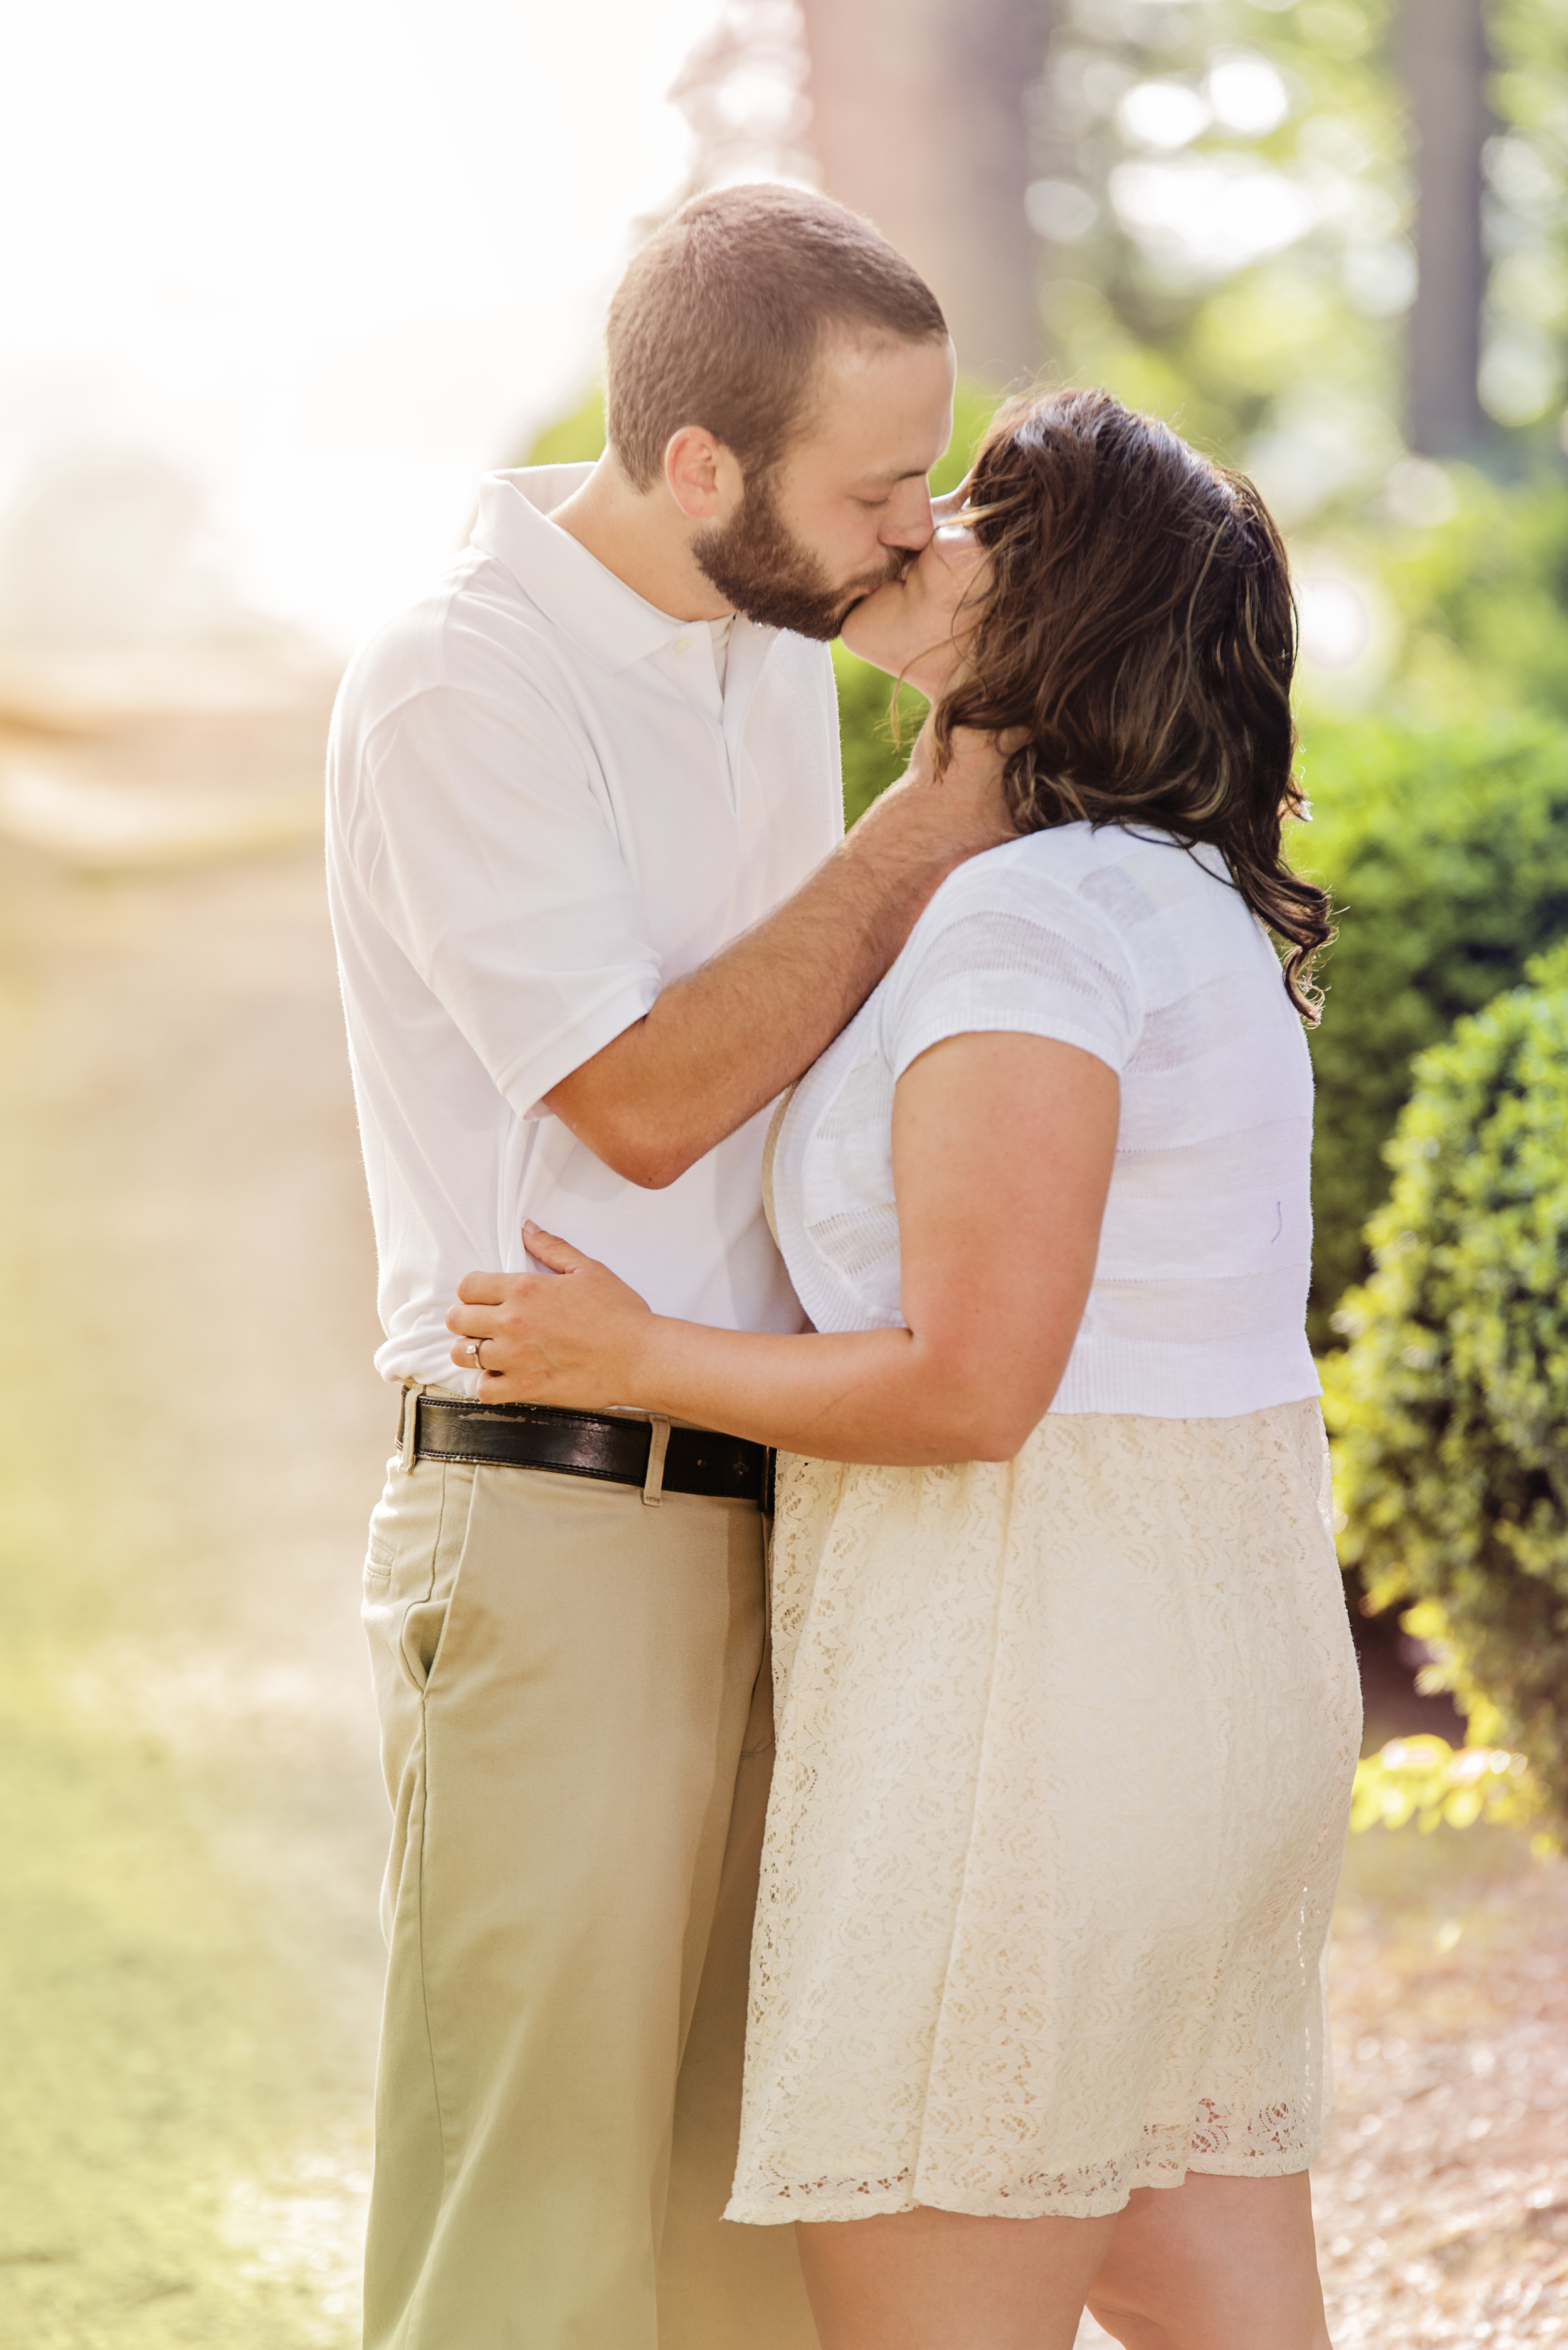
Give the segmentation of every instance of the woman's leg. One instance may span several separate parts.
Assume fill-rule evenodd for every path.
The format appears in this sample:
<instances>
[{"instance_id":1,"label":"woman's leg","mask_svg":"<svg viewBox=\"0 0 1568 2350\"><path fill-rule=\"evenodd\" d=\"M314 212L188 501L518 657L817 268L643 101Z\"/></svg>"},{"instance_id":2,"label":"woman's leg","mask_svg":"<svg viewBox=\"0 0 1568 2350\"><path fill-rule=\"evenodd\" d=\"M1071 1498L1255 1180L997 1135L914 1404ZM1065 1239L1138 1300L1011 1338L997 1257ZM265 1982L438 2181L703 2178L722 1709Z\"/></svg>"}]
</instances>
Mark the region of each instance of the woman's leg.
<instances>
[{"instance_id":1,"label":"woman's leg","mask_svg":"<svg viewBox=\"0 0 1568 2350\"><path fill-rule=\"evenodd\" d=\"M1307 2174L1250 2179L1189 2173L1178 2189L1137 2189L1117 2219L1109 2249L1086 2296L1096 2321L1127 2350L1331 2350L1318 2275Z\"/></svg>"},{"instance_id":2,"label":"woman's leg","mask_svg":"<svg viewBox=\"0 0 1568 2350\"><path fill-rule=\"evenodd\" d=\"M857 2220L797 2224L796 2241L823 2350L1072 2350L1086 2293L1110 2242L1120 2215L1091 2220L986 2218L923 2209Z\"/></svg>"},{"instance_id":3,"label":"woman's leg","mask_svg":"<svg viewBox=\"0 0 1568 2350\"><path fill-rule=\"evenodd\" d=\"M1098 2323L1128 2350L1331 2350L1318 2278L1307 2176L1241 2180L1191 2173L1179 2189L1137 2189L1123 2213L1098 2220L976 2218L934 2210L796 2227L801 2261L824 2350L1070 2350L1085 2301Z\"/></svg>"}]
</instances>

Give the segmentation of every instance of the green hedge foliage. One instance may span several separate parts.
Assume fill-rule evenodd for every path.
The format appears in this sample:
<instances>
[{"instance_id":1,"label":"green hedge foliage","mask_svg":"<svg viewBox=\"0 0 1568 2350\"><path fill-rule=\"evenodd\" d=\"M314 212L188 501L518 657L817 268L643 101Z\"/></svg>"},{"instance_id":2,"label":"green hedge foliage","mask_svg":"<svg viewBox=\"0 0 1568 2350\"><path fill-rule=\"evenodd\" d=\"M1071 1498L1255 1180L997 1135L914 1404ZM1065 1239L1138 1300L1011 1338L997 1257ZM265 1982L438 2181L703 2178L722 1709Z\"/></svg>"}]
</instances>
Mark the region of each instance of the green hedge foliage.
<instances>
[{"instance_id":1,"label":"green hedge foliage","mask_svg":"<svg viewBox=\"0 0 1568 2350\"><path fill-rule=\"evenodd\" d=\"M1438 1651L1441 1678L1469 1716L1471 1742L1523 1752L1533 1781L1559 1817L1568 1816L1568 942L1532 967L1535 985L1506 993L1417 1060L1415 1088L1390 1149L1395 1188L1371 1225L1376 1271L1345 1299L1338 1322L1350 1345L1325 1367L1325 1410L1334 1444L1342 1558L1360 1574L1374 1609L1414 1601L1405 1623Z\"/></svg>"},{"instance_id":2,"label":"green hedge foliage","mask_svg":"<svg viewBox=\"0 0 1568 2350\"><path fill-rule=\"evenodd\" d=\"M1409 1090L1411 1057L1445 1036L1454 1022L1521 980L1527 960L1568 931L1568 733L1543 717L1438 731L1365 718L1312 727L1305 734L1303 766L1314 819L1291 843L1296 864L1328 884L1341 910L1339 940L1319 966L1328 992L1324 1021L1311 1040L1318 1088L1314 1184L1315 1228L1313 1341L1332 1345L1331 1316L1343 1291L1367 1271L1361 1230L1387 1189L1384 1150Z\"/></svg>"}]
</instances>

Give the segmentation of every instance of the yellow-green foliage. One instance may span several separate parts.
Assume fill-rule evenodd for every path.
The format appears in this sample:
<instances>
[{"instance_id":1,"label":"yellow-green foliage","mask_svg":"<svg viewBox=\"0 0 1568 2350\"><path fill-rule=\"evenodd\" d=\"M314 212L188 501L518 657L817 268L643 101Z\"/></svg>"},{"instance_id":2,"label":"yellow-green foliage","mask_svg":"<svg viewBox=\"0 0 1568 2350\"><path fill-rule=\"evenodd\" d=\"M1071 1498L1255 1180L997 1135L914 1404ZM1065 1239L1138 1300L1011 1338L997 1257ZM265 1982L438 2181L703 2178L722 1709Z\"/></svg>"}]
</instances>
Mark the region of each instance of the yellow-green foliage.
<instances>
[{"instance_id":1,"label":"yellow-green foliage","mask_svg":"<svg viewBox=\"0 0 1568 2350\"><path fill-rule=\"evenodd\" d=\"M899 777L909 762L911 747L929 705L919 692L907 686L898 691L895 714L893 682L887 674L856 657L839 641L831 649L838 694L846 822L852 825L885 788Z\"/></svg>"},{"instance_id":2,"label":"yellow-green foliage","mask_svg":"<svg viewBox=\"0 0 1568 2350\"><path fill-rule=\"evenodd\" d=\"M1524 1752L1546 1804L1568 1816L1568 944L1532 966L1532 986L1502 995L1417 1061L1415 1088L1388 1155L1397 1175L1391 1197L1370 1225L1376 1272L1346 1298L1340 1322L1350 1346L1325 1366L1325 1410L1334 1440L1343 1559L1360 1572L1374 1607L1417 1601L1405 1622L1438 1651L1438 1679L1454 1690L1477 1742Z\"/></svg>"},{"instance_id":3,"label":"yellow-green foliage","mask_svg":"<svg viewBox=\"0 0 1568 2350\"><path fill-rule=\"evenodd\" d=\"M597 461L606 448L604 393L597 385L588 390L572 411L552 421L537 433L517 463L528 466Z\"/></svg>"},{"instance_id":4,"label":"yellow-green foliage","mask_svg":"<svg viewBox=\"0 0 1568 2350\"><path fill-rule=\"evenodd\" d=\"M1500 1825L1524 1826L1536 1818L1541 1801L1524 1756L1503 1749L1468 1746L1458 1751L1438 1736L1421 1735L1391 1742L1358 1764L1355 1778L1350 1824L1354 1835L1376 1826L1399 1828L1413 1821L1422 1832L1431 1833L1442 1825L1463 1829L1481 1821ZM1554 1839L1538 1832L1536 1844L1550 1849Z\"/></svg>"}]
</instances>

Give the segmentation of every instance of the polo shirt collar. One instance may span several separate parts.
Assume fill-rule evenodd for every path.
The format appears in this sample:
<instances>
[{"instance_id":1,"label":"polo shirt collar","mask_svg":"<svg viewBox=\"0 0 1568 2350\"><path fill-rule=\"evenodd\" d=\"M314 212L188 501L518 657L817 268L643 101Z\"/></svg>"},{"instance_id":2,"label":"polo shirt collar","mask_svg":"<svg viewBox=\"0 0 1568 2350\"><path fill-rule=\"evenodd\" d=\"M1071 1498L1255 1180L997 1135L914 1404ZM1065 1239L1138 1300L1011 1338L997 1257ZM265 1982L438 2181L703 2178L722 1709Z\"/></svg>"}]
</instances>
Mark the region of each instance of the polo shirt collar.
<instances>
[{"instance_id":1,"label":"polo shirt collar","mask_svg":"<svg viewBox=\"0 0 1568 2350\"><path fill-rule=\"evenodd\" d=\"M566 532L546 518L589 477L590 464L557 464L493 473L482 482L473 545L503 564L531 598L580 648L614 672L627 669L707 624L677 619L651 606Z\"/></svg>"}]
</instances>

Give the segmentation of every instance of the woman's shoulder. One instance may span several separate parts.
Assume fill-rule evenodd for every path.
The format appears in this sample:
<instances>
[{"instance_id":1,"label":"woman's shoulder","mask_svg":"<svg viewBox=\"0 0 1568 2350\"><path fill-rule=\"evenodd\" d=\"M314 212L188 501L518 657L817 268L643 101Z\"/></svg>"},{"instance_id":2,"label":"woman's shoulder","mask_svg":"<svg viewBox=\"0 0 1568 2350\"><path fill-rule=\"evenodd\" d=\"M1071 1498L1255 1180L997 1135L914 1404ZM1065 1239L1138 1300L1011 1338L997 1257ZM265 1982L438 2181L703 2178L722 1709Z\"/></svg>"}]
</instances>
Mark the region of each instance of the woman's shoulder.
<instances>
[{"instance_id":1,"label":"woman's shoulder","mask_svg":"<svg viewBox=\"0 0 1568 2350\"><path fill-rule=\"evenodd\" d=\"M1032 833L966 861L935 892L885 984L890 1006L903 1009L923 992L972 968L1097 972L1112 980L1129 1001L1155 1003L1228 971L1278 968L1272 948L1231 879L1220 850L1143 827L1081 822Z\"/></svg>"},{"instance_id":2,"label":"woman's shoulder","mask_svg":"<svg viewBox=\"0 0 1568 2350\"><path fill-rule=\"evenodd\" d=\"M1107 1036L1122 1057L1137 1025L1142 992L1137 963L1115 910L1095 904L1089 883L1111 866L1087 823L1025 836L969 859L935 891L882 987L871 1000L882 1058L897 1072L908 1064L919 1044L971 1028L1059 1035L1098 1051ZM1108 1048L1100 1055L1119 1066Z\"/></svg>"},{"instance_id":3,"label":"woman's shoulder","mask_svg":"<svg viewBox=\"0 0 1568 2350\"><path fill-rule=\"evenodd\" d=\"M946 878L930 900L926 913L941 920L960 911L967 913L993 903L1000 910L1009 909L1022 898L1059 888L1071 890L1083 866L1082 846L1067 836L1090 835L1091 827L1077 824L1025 835L969 858Z\"/></svg>"},{"instance_id":4,"label":"woman's shoulder","mask_svg":"<svg viewBox=\"0 0 1568 2350\"><path fill-rule=\"evenodd\" d=\"M1116 925L1117 913L1147 909L1151 899L1207 890L1224 871L1216 853L1187 853L1168 835L1116 825L1093 826L1085 820L1033 832L966 860L936 890L910 942L966 917L990 911L1046 920L1074 899Z\"/></svg>"}]
</instances>

